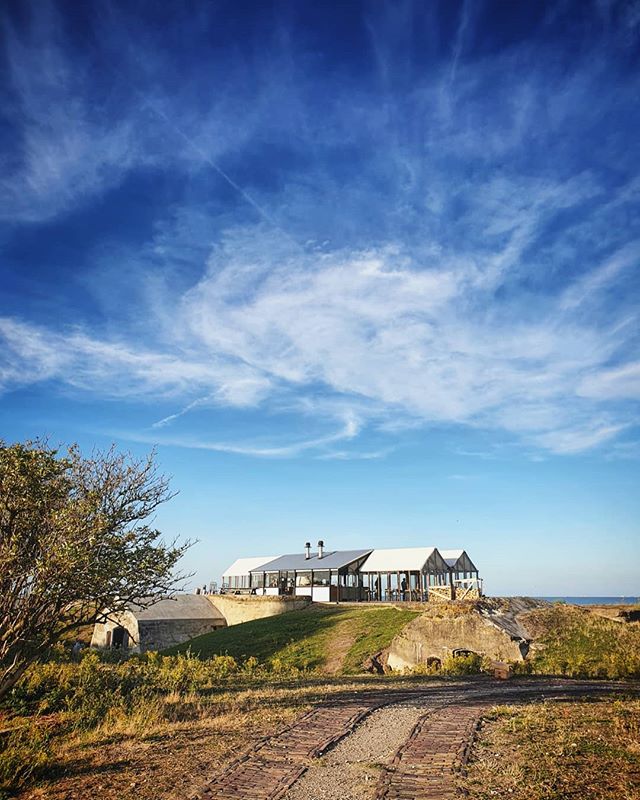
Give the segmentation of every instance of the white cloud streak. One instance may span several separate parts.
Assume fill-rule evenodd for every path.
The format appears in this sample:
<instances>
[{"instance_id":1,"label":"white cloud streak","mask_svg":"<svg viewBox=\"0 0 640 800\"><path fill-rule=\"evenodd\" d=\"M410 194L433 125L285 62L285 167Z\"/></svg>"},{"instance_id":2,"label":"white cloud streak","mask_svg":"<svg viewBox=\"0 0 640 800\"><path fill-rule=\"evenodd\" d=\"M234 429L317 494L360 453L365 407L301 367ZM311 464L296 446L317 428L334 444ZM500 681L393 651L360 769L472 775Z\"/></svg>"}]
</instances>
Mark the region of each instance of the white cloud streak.
<instances>
[{"instance_id":1,"label":"white cloud streak","mask_svg":"<svg viewBox=\"0 0 640 800\"><path fill-rule=\"evenodd\" d=\"M578 310L617 277L619 265L632 263L629 246L548 304L543 314L530 314L522 304L487 310L485 273L492 270L496 259L466 267L444 262L439 269L422 270L398 248L302 257L296 253L274 265L263 262L271 233L258 238L255 230L234 232L227 245L212 252L206 275L175 304L171 323L174 334L173 351L141 350L125 342L101 341L79 330L54 334L13 319L0 320L5 355L0 375L6 390L17 384L54 379L84 391L104 393L123 398L176 398L202 393L154 426L165 429L190 411L214 406L248 408L294 399L299 411L304 411L304 397L310 397L308 412L347 420L339 433L284 445L248 445L225 442L193 443L189 445L227 452L276 457L325 448L335 441L355 439L362 426L348 409L358 408L359 419L381 428L397 423L458 424L501 429L556 453L573 453L599 445L624 429L630 421L602 408L602 401L640 397L638 362L607 366L624 342L624 332L615 323L603 328L582 321ZM313 400L315 387L323 387L325 402ZM341 450L323 456L341 458Z\"/></svg>"},{"instance_id":2,"label":"white cloud streak","mask_svg":"<svg viewBox=\"0 0 640 800\"><path fill-rule=\"evenodd\" d=\"M446 58L424 70L413 65L408 50L417 5L409 3L368 19L380 87L354 87L341 80L327 85L298 67L294 45L285 37L251 69L224 52L225 81L217 86L215 66L199 86L208 100L199 106L185 82L180 96L164 96L157 88L173 68L154 47L139 48L132 32L100 102L87 70L65 57L63 28L53 11L36 15L30 31L5 30L12 101L7 115L20 133L0 179L0 218L15 226L55 219L108 192L137 170L148 169L207 179L212 201L182 199L156 222L155 235L139 249L103 255L109 276L127 270L140 299L114 335L90 326L47 328L20 311L0 319L0 392L40 382L153 406L153 434L175 444L249 455L281 457L313 452L326 459L383 457L387 443L355 447L364 430L394 441L422 426L459 425L498 431L541 450L567 455L603 445L632 427L640 393L637 297L633 282L640 256L640 241L632 225L640 181L632 146L620 140L616 124L620 108L634 111L640 83L633 75L612 85L606 70L607 51L598 45L572 69L546 63L527 43L466 62L477 12L465 2ZM229 441L182 435L179 428L192 416L220 408L257 409L311 421L309 436L291 441ZM126 18L102 30L105 43L126 41ZM219 200L220 185L242 200L240 213ZM601 171L583 151L583 141L597 141ZM191 282L170 285L164 274L180 274L186 263ZM245 177L237 181L227 156Z\"/></svg>"}]
</instances>

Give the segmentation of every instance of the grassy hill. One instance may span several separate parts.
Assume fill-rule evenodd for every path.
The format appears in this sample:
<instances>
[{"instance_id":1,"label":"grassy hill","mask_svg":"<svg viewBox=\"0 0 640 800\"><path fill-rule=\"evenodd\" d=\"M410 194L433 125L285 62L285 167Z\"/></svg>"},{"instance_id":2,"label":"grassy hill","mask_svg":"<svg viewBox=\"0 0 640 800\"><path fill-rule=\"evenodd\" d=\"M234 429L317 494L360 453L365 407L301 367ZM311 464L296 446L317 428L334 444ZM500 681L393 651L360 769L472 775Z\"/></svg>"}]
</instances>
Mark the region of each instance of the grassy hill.
<instances>
[{"instance_id":1,"label":"grassy hill","mask_svg":"<svg viewBox=\"0 0 640 800\"><path fill-rule=\"evenodd\" d=\"M572 677L611 678L640 677L640 622L615 621L598 615L585 608L560 604L556 604L548 608L538 609L522 616L522 620L534 639L534 644L528 658L526 666L531 672L539 674L560 674Z\"/></svg>"},{"instance_id":2,"label":"grassy hill","mask_svg":"<svg viewBox=\"0 0 640 800\"><path fill-rule=\"evenodd\" d=\"M333 674L353 674L362 671L362 665L366 658L388 646L394 637L419 612L393 607L313 607L307 610L297 611L244 623L215 631L164 652L169 655L188 651L202 658L218 655L229 655L240 661L252 657L269 664L279 661L282 665L308 669L316 669Z\"/></svg>"}]
</instances>

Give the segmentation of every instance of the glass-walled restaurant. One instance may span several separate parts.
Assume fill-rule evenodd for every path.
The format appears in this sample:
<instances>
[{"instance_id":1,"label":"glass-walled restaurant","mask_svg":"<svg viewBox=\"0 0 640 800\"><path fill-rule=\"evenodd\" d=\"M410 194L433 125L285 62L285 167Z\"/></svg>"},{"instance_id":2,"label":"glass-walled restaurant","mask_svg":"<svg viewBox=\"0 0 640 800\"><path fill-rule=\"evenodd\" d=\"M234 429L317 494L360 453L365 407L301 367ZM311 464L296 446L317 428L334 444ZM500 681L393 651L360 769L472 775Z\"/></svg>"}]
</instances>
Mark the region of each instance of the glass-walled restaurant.
<instances>
[{"instance_id":1,"label":"glass-walled restaurant","mask_svg":"<svg viewBox=\"0 0 640 800\"><path fill-rule=\"evenodd\" d=\"M441 598L448 594L455 598L454 586L460 573L466 578L465 572L470 569L477 570L464 551L447 551L449 564L436 547L338 551L325 551L323 542L319 542L317 552L312 552L308 542L303 554L291 554L269 558L239 559L226 572L222 583L223 590L239 594L307 596L314 600L327 602L348 601L426 601L431 592Z\"/></svg>"},{"instance_id":2,"label":"glass-walled restaurant","mask_svg":"<svg viewBox=\"0 0 640 800\"><path fill-rule=\"evenodd\" d=\"M281 557L251 571L251 589L257 594L307 596L316 601L332 602L363 599L362 584L359 568L371 551L367 550L355 551L335 551L325 552L321 547L320 552L312 555L307 548L307 554L292 554Z\"/></svg>"}]
</instances>

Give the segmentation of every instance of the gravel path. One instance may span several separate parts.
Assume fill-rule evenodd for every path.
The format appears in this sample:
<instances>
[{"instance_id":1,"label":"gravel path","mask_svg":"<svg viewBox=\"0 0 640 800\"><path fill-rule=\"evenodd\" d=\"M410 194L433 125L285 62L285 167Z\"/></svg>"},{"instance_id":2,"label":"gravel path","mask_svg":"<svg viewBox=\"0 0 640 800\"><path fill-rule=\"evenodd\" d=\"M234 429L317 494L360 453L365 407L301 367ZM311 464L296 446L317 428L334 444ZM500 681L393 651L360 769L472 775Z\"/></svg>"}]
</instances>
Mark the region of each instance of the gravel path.
<instances>
[{"instance_id":1,"label":"gravel path","mask_svg":"<svg viewBox=\"0 0 640 800\"><path fill-rule=\"evenodd\" d=\"M284 800L367 800L374 797L382 764L388 764L398 749L408 738L419 720L429 709L424 701L418 699L384 707L373 712L349 735L323 757L314 762L305 773L284 796Z\"/></svg>"}]
</instances>

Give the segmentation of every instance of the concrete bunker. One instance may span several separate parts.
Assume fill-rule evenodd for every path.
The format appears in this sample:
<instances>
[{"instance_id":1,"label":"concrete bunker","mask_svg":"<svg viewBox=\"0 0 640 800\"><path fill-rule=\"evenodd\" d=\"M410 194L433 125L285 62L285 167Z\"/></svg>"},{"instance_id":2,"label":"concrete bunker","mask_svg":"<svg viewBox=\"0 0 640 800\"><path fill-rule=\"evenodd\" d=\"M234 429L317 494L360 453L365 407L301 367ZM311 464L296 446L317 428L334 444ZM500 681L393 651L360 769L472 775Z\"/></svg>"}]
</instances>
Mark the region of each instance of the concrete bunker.
<instances>
[{"instance_id":1,"label":"concrete bunker","mask_svg":"<svg viewBox=\"0 0 640 800\"><path fill-rule=\"evenodd\" d=\"M387 659L390 670L410 669L421 664L430 665L432 659L444 660L448 657L457 657L475 655L505 662L520 661L525 658L532 636L525 626L527 612L547 604L530 598L486 598L457 605L453 603L446 604L427 610L407 625L395 638L390 646Z\"/></svg>"},{"instance_id":2,"label":"concrete bunker","mask_svg":"<svg viewBox=\"0 0 640 800\"><path fill-rule=\"evenodd\" d=\"M104 621L95 625L91 645L96 648L119 650L125 653L140 653L151 650L162 650L175 645L181 644L195 637L226 626L225 616L204 596L183 594L167 597L146 608L141 604L131 603L123 613L111 615L106 609Z\"/></svg>"}]
</instances>

